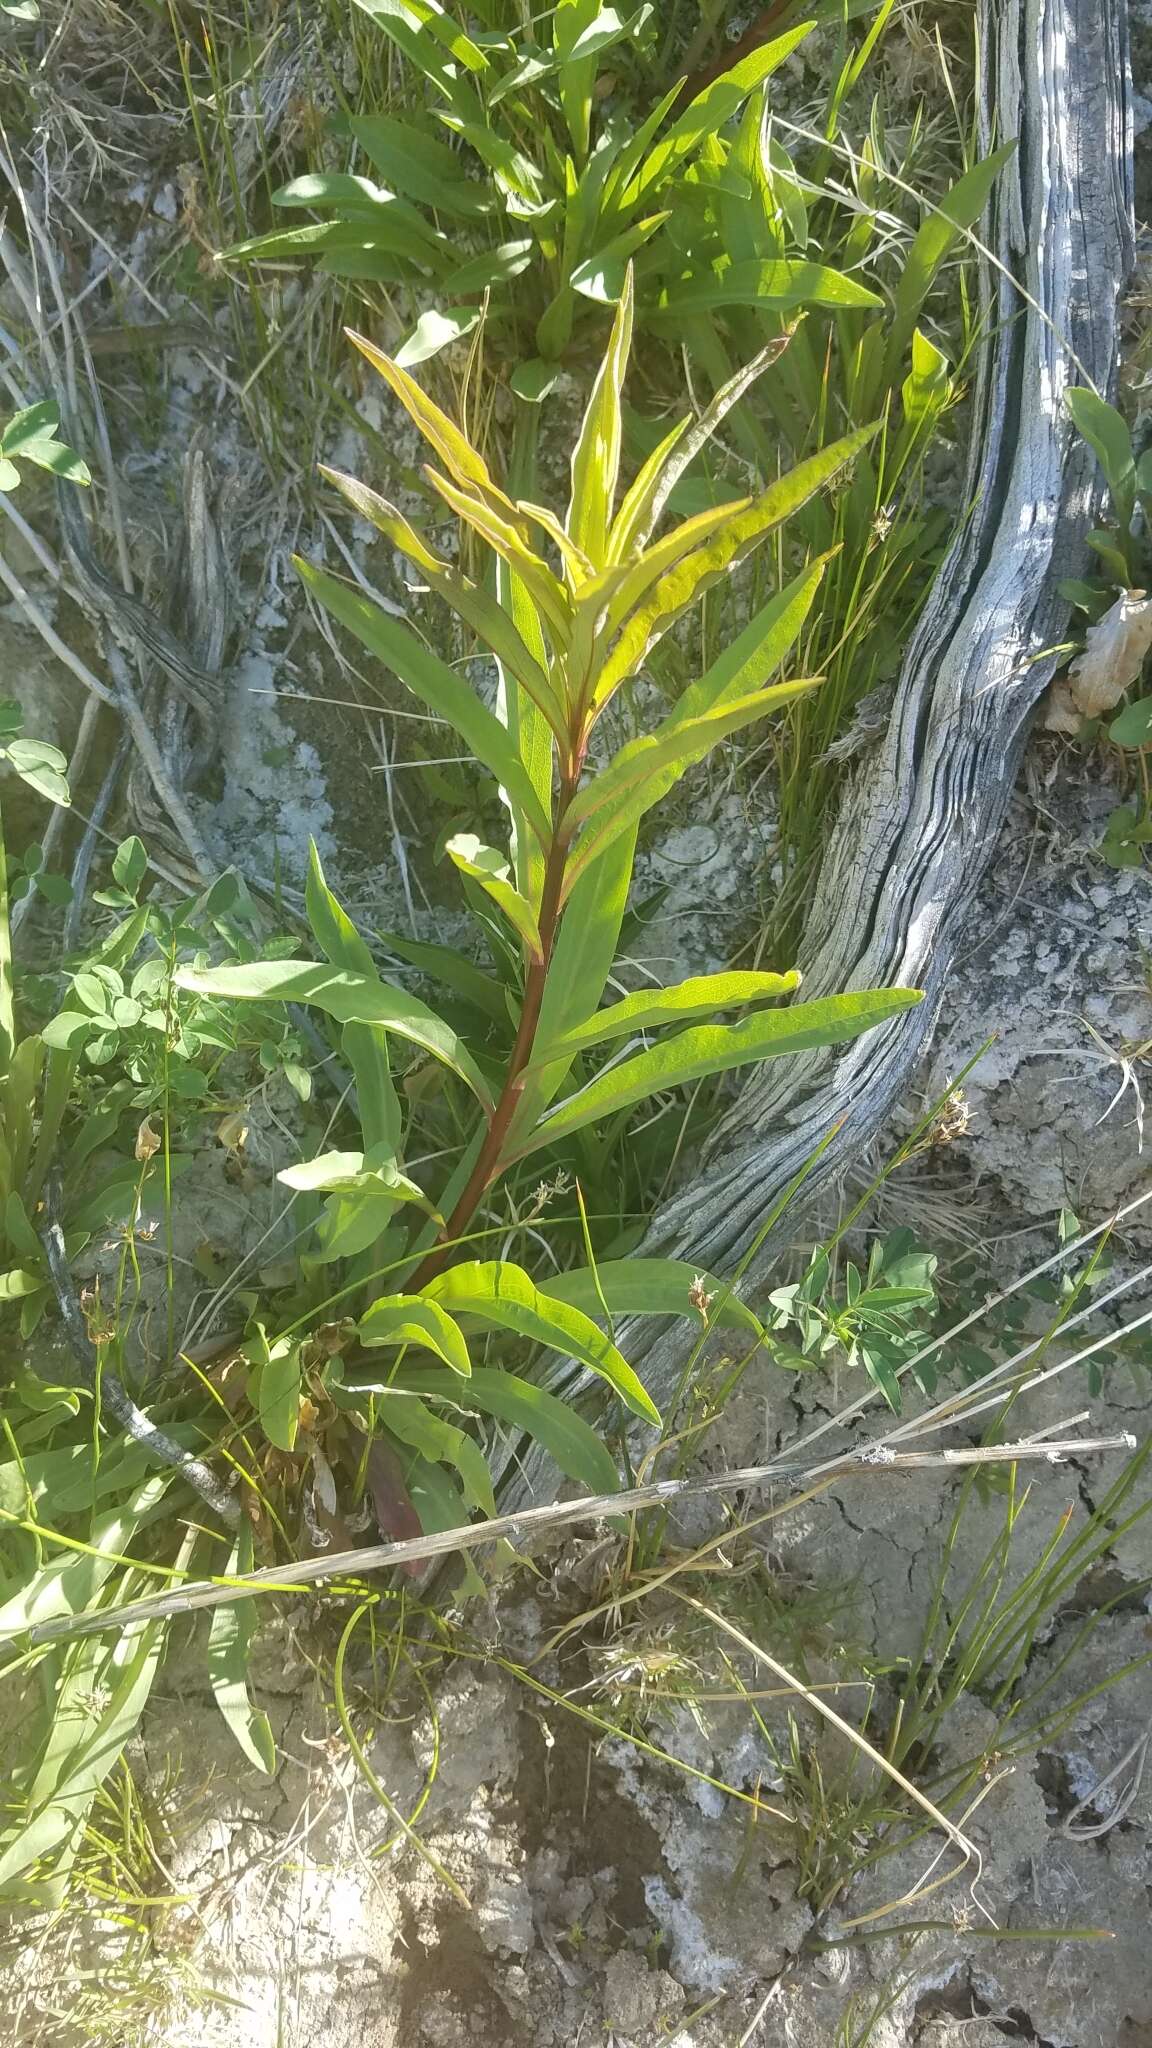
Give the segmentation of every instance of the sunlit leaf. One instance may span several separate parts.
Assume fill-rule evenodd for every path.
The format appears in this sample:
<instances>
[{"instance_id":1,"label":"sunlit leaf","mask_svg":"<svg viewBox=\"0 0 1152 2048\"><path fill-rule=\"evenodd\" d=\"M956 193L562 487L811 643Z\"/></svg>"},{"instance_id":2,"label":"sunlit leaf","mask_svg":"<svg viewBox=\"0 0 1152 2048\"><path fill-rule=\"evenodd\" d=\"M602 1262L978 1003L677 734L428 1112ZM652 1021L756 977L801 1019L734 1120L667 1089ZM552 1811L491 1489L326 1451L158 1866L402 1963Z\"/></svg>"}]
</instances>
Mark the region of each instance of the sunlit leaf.
<instances>
[{"instance_id":1,"label":"sunlit leaf","mask_svg":"<svg viewBox=\"0 0 1152 2048\"><path fill-rule=\"evenodd\" d=\"M889 1020L923 1000L919 990L889 989L845 994L756 1015L732 1025L695 1027L631 1058L595 1078L585 1089L548 1115L518 1147L518 1157L668 1089L680 1087L702 1077L807 1048L842 1042Z\"/></svg>"},{"instance_id":2,"label":"sunlit leaf","mask_svg":"<svg viewBox=\"0 0 1152 2048\"><path fill-rule=\"evenodd\" d=\"M597 568L605 559L619 472L619 452L621 448L621 398L631 343L631 268L628 269L604 359L596 376L572 458L572 501L568 507L568 533Z\"/></svg>"},{"instance_id":3,"label":"sunlit leaf","mask_svg":"<svg viewBox=\"0 0 1152 2048\"><path fill-rule=\"evenodd\" d=\"M678 166L695 153L701 141L720 130L754 90L785 61L788 56L811 31L814 23L806 21L753 51L707 84L644 158L628 197L637 200L658 188Z\"/></svg>"},{"instance_id":4,"label":"sunlit leaf","mask_svg":"<svg viewBox=\"0 0 1152 2048\"><path fill-rule=\"evenodd\" d=\"M552 1294L578 1308L595 1320L602 1319L604 1303L612 1315L662 1314L703 1320L696 1300L701 1296L715 1298L715 1310L709 1309L708 1321L719 1327L741 1328L758 1335L762 1326L751 1310L730 1291L725 1295L725 1284L708 1272L688 1262L671 1259L636 1257L598 1263L594 1271L588 1267L550 1278L549 1285Z\"/></svg>"},{"instance_id":5,"label":"sunlit leaf","mask_svg":"<svg viewBox=\"0 0 1152 2048\"><path fill-rule=\"evenodd\" d=\"M775 261L748 261L733 263L713 274L669 287L649 318L656 327L672 329L685 317L727 306L748 306L784 310L803 305L815 305L841 311L880 306L880 296L850 277L823 265L800 259L783 259Z\"/></svg>"},{"instance_id":6,"label":"sunlit leaf","mask_svg":"<svg viewBox=\"0 0 1152 2048\"><path fill-rule=\"evenodd\" d=\"M816 686L818 679L805 678L759 690L696 718L667 720L655 732L628 743L605 769L582 789L567 813L565 831L580 832L566 867L564 893L567 898L590 862L664 796L689 767L706 757L724 737L757 721Z\"/></svg>"},{"instance_id":7,"label":"sunlit leaf","mask_svg":"<svg viewBox=\"0 0 1152 2048\"><path fill-rule=\"evenodd\" d=\"M275 1741L267 1714L253 1706L248 1691L248 1651L258 1603L243 1600L217 1608L212 1616L207 1651L208 1676L218 1708L244 1756L261 1771L270 1775L275 1771L277 1759ZM223 1573L228 1578L250 1574L255 1563L252 1526L244 1521Z\"/></svg>"},{"instance_id":8,"label":"sunlit leaf","mask_svg":"<svg viewBox=\"0 0 1152 2048\"><path fill-rule=\"evenodd\" d=\"M254 1400L263 1430L271 1443L288 1452L294 1448L299 1427L301 1382L300 1339L285 1335L269 1342L261 1324L257 1323L244 1347L255 1368Z\"/></svg>"},{"instance_id":9,"label":"sunlit leaf","mask_svg":"<svg viewBox=\"0 0 1152 2048\"><path fill-rule=\"evenodd\" d=\"M606 1040L641 1033L664 1024L682 1022L729 1008L776 999L794 992L801 983L798 972L781 973L731 972L691 978L667 988L642 990L596 1012L593 1016L550 1043L538 1038L531 1068L541 1067L560 1057L568 1058Z\"/></svg>"},{"instance_id":10,"label":"sunlit leaf","mask_svg":"<svg viewBox=\"0 0 1152 2048\"><path fill-rule=\"evenodd\" d=\"M429 360L473 330L481 318L480 308L473 306L431 308L422 313L412 331L397 348L395 360L400 367L414 366Z\"/></svg>"},{"instance_id":11,"label":"sunlit leaf","mask_svg":"<svg viewBox=\"0 0 1152 2048\"><path fill-rule=\"evenodd\" d=\"M434 1277L424 1290L425 1297L439 1302L456 1315L470 1315L577 1359L605 1379L635 1413L657 1424L660 1417L634 1370L598 1328L580 1312L538 1290L524 1269L508 1261L465 1262Z\"/></svg>"},{"instance_id":12,"label":"sunlit leaf","mask_svg":"<svg viewBox=\"0 0 1152 2048\"><path fill-rule=\"evenodd\" d=\"M272 960L204 969L188 966L177 969L176 984L194 992L230 1000L279 1001L311 1003L343 1023L379 1024L422 1047L457 1073L486 1106L491 1106L491 1090L456 1032L419 999L374 977L303 960Z\"/></svg>"},{"instance_id":13,"label":"sunlit leaf","mask_svg":"<svg viewBox=\"0 0 1152 2048\"><path fill-rule=\"evenodd\" d=\"M705 591L757 547L781 524L836 478L876 436L878 421L829 444L785 473L745 509L741 509L708 543L678 561L625 625L597 683L597 702L606 702L620 682L636 670L652 646Z\"/></svg>"},{"instance_id":14,"label":"sunlit leaf","mask_svg":"<svg viewBox=\"0 0 1152 2048\"><path fill-rule=\"evenodd\" d=\"M321 473L341 492L359 516L373 524L420 569L423 579L435 589L522 685L559 733L564 731L563 711L550 679L540 662L530 653L508 613L490 594L437 554L397 508L356 479L321 465Z\"/></svg>"},{"instance_id":15,"label":"sunlit leaf","mask_svg":"<svg viewBox=\"0 0 1152 2048\"><path fill-rule=\"evenodd\" d=\"M467 1345L458 1324L437 1300L427 1295L398 1295L380 1296L363 1315L358 1326L360 1341L367 1347L413 1345L433 1352L456 1374L466 1377L473 1371Z\"/></svg>"},{"instance_id":16,"label":"sunlit leaf","mask_svg":"<svg viewBox=\"0 0 1152 2048\"><path fill-rule=\"evenodd\" d=\"M529 959L539 962L544 958L538 923L533 908L508 879L509 869L506 858L472 834L457 834L446 842L445 850L457 868L472 879L491 897L522 939Z\"/></svg>"}]
</instances>

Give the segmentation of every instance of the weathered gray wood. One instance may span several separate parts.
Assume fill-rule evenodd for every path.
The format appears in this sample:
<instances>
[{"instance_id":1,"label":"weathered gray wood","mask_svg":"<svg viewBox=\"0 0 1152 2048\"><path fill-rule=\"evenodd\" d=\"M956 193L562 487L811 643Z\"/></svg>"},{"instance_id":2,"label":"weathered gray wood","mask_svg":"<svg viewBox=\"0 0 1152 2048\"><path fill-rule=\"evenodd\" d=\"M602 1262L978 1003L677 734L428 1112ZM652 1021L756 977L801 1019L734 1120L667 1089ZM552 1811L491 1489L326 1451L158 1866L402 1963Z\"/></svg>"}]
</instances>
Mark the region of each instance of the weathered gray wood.
<instances>
[{"instance_id":1,"label":"weathered gray wood","mask_svg":"<svg viewBox=\"0 0 1152 2048\"><path fill-rule=\"evenodd\" d=\"M1107 390L1116 364L1118 295L1132 256L1131 148L1125 0L978 0L985 68L982 94L984 146L1018 137L1018 154L998 183L984 235L998 262L982 266L990 330L973 399L967 498L975 507L944 562L906 653L888 731L847 786L826 855L800 954L807 996L890 983L924 988L921 1009L841 1050L819 1050L764 1065L747 1083L690 1180L657 1216L643 1250L694 1259L724 1273L753 1241L770 1209L840 1116L846 1120L805 1185L811 1193L844 1170L879 1129L926 1046L958 948L970 942L969 912L1005 815L1031 713L1056 664L1036 655L1065 637L1069 610L1056 591L1059 578L1080 571L1097 488L1093 461L1069 431L1061 395L1069 383L1088 380ZM616 1333L660 1404L678 1382L693 1334L683 1322L654 1337L652 1322L633 1321ZM545 1460L530 1459L511 1488L538 1494L551 1483ZM764 1273L774 1247L767 1241L750 1276Z\"/></svg>"}]
</instances>

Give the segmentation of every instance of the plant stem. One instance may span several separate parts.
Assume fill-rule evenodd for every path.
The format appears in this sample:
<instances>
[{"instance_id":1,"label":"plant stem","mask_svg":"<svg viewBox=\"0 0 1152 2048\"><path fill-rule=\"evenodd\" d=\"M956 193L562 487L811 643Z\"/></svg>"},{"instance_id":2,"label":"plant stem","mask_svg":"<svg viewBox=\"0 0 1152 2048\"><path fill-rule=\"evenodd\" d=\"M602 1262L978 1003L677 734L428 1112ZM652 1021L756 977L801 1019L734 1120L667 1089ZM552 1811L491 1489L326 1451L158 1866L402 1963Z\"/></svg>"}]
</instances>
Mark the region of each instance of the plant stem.
<instances>
[{"instance_id":1,"label":"plant stem","mask_svg":"<svg viewBox=\"0 0 1152 2048\"><path fill-rule=\"evenodd\" d=\"M464 1235L481 1200L502 1169L502 1153L524 1086L525 1071L531 1060L561 914L563 889L570 845L563 823L578 786L583 748L577 747L572 765L562 775L553 837L547 853L539 915L541 958L530 962L526 972L521 1013L501 1092L493 1111L485 1137L468 1180L444 1228L441 1239L421 1263L409 1286L416 1292L441 1270L454 1241Z\"/></svg>"}]
</instances>

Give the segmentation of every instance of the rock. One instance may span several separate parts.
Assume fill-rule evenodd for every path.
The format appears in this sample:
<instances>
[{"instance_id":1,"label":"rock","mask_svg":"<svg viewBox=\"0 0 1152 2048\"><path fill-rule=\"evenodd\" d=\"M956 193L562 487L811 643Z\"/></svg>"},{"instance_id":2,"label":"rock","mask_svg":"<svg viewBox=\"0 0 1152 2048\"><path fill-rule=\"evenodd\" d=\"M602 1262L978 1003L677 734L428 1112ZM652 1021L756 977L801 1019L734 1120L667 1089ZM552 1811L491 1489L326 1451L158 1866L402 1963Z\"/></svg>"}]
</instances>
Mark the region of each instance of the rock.
<instances>
[{"instance_id":1,"label":"rock","mask_svg":"<svg viewBox=\"0 0 1152 2048\"><path fill-rule=\"evenodd\" d=\"M1110 871L1099 854L1108 816L1121 794L1083 776L1083 763L1071 755L1033 803L1016 802L972 913L973 947L951 976L932 1049L915 1098L918 1105L938 1098L969 1060L977 1061L964 1083L971 1119L954 1155L969 1164L976 1182L993 1183L1010 1215L1039 1220L1068 1205L1090 1224L1141 1191L1148 1178L1148 1158L1143 1146L1142 1061L1125 1068L1125 1056L1152 1035L1152 1003L1144 967L1152 910L1147 874ZM1152 1206L1132 1220L1131 1234L1146 1241L1152 1233ZM1035 963L1042 949L1049 964L1041 975Z\"/></svg>"},{"instance_id":2,"label":"rock","mask_svg":"<svg viewBox=\"0 0 1152 2048\"><path fill-rule=\"evenodd\" d=\"M622 1950L610 1959L605 1972L603 2002L605 2025L639 2048L646 2048L654 2030L664 2026L680 2012L684 2004L684 1994L679 1985L662 1969L650 1969L644 1957L633 1951Z\"/></svg>"}]
</instances>

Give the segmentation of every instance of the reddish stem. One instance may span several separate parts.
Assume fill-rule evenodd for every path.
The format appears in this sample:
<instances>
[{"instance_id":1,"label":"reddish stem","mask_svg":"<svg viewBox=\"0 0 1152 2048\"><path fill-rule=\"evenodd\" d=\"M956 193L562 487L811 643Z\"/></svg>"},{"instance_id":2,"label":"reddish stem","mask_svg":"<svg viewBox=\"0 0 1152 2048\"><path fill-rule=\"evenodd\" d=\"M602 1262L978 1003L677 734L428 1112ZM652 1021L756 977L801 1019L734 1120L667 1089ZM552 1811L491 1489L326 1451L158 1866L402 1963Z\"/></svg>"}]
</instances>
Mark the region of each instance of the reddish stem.
<instances>
[{"instance_id":1,"label":"reddish stem","mask_svg":"<svg viewBox=\"0 0 1152 2048\"><path fill-rule=\"evenodd\" d=\"M773 0L757 16L750 26L735 44L730 44L713 62L694 73L685 83L678 106L691 101L710 83L736 63L769 40L775 29L779 27L782 17L789 13L794 0Z\"/></svg>"},{"instance_id":2,"label":"reddish stem","mask_svg":"<svg viewBox=\"0 0 1152 2048\"><path fill-rule=\"evenodd\" d=\"M518 1027L501 1093L493 1110L485 1137L469 1178L443 1230L440 1242L427 1254L408 1286L415 1293L441 1270L453 1244L463 1236L479 1204L502 1169L502 1152L525 1085L525 1072L531 1060L562 909L562 894L570 842L563 829L565 816L577 790L583 753L582 748L561 783L554 836L546 858L539 917L542 956L528 965Z\"/></svg>"}]
</instances>

